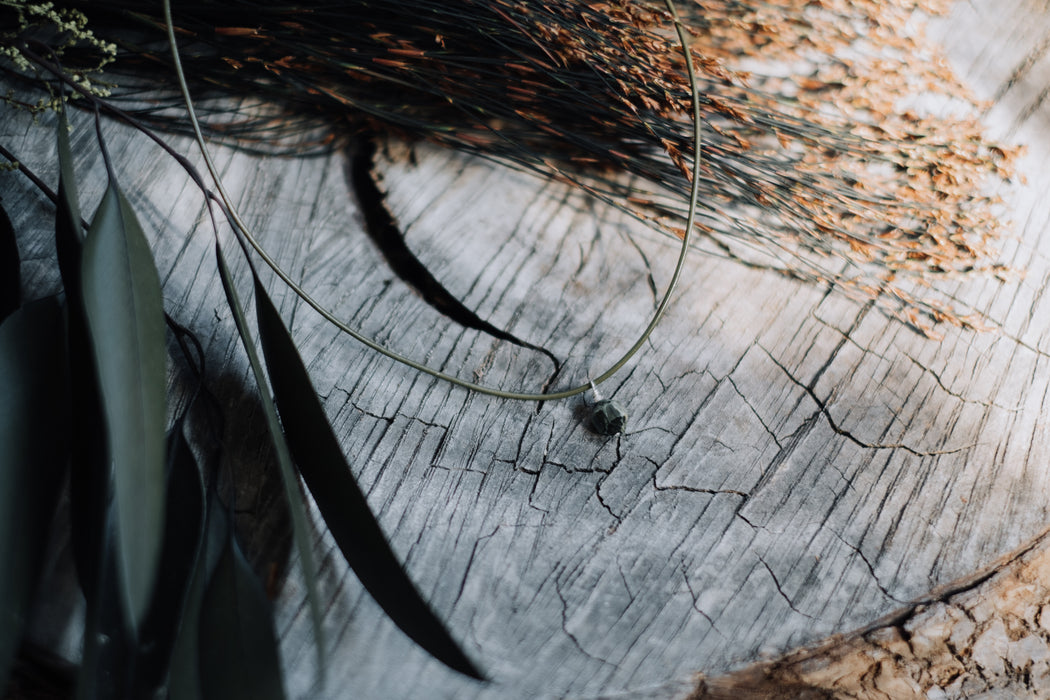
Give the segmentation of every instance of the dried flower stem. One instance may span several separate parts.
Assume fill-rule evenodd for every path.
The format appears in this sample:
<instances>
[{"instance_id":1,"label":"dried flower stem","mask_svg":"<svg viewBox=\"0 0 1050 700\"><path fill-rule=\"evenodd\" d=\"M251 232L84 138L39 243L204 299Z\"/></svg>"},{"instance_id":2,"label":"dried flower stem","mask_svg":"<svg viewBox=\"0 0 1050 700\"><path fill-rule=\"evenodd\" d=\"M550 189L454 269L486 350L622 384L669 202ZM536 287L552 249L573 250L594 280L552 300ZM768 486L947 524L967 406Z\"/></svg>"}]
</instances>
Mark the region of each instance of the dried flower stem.
<instances>
[{"instance_id":1,"label":"dried flower stem","mask_svg":"<svg viewBox=\"0 0 1050 700\"><path fill-rule=\"evenodd\" d=\"M993 190L1011 177L1013 150L986 140L976 116L978 106L914 25L919 14L943 11L948 3L931 0L716 0L690 3L684 12L697 68L706 152L697 178L701 190L697 229L725 254L876 302L928 334L935 320L980 327L982 320L913 291L935 278L978 271L1002 275L994 246L1003 231ZM263 0L236 0L224 3L180 2L178 24L184 61L198 96L253 95L255 105L209 119L211 133L257 148L284 148L287 137L313 125L322 146L366 128L455 147L579 186L666 231L681 235L693 156L689 88L680 51L665 8L629 0L405 0L377 5L369 2L277 4ZM157 92L157 62L167 60L155 37L163 24L157 3L87 2L96 32L122 47L112 70L134 77L123 81L124 96L141 101L145 87ZM174 119L157 112L173 102L158 98L146 115L171 127ZM937 102L938 110L922 110L921 100Z\"/></svg>"}]
</instances>

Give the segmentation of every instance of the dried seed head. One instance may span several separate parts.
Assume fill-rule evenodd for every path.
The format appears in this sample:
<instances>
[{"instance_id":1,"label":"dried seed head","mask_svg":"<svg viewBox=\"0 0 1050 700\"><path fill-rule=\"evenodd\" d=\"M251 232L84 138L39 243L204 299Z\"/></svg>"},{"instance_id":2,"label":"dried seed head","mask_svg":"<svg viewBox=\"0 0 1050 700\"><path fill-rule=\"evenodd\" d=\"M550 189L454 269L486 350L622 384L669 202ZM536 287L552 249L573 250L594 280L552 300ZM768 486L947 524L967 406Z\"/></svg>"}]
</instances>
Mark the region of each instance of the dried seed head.
<instances>
[{"instance_id":1,"label":"dried seed head","mask_svg":"<svg viewBox=\"0 0 1050 700\"><path fill-rule=\"evenodd\" d=\"M941 277L980 272L1000 275L995 244L1004 230L993 191L1012 176L1013 149L987 140L977 117L979 106L923 35L917 17L946 9L944 0L707 0L683 7L701 83L704 137L698 229L720 253L876 303L931 335L934 322L979 326L973 315L942 302L925 282ZM338 3L254 4L251 27L243 26L244 6L190 0L179 4L179 30L193 49L183 57L203 91L256 96L271 107L217 115L212 130L244 144L280 148L309 123L321 128L315 145L326 147L354 129L379 130L463 149L580 187L672 234L680 230L693 162L689 90L679 49L664 10L632 0L408 0L378 5L360 0ZM113 68L141 77L139 85L156 86L156 61L168 48L138 39ZM130 32L117 0L93 0L90 7L96 34L112 40ZM143 2L142 17L156 9ZM154 105L143 117L158 119Z\"/></svg>"}]
</instances>

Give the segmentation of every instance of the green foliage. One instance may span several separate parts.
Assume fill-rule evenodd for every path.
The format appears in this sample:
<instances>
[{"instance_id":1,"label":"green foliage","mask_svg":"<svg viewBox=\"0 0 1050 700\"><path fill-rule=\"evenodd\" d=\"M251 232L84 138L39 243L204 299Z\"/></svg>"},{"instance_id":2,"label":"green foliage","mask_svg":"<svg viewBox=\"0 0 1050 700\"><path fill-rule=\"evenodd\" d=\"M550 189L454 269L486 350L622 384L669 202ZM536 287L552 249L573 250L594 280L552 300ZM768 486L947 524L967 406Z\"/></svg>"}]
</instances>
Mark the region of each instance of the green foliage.
<instances>
[{"instance_id":1,"label":"green foliage","mask_svg":"<svg viewBox=\"0 0 1050 700\"><path fill-rule=\"evenodd\" d=\"M0 329L0 511L0 569L18 573L0 581L0 689L15 656L65 470L69 466L73 552L87 604L82 664L77 683L78 699L147 697L167 687L173 700L204 697L283 697L278 647L268 600L241 552L214 475L205 480L200 455L218 464L220 455L199 435L187 440L187 415L212 424L214 443L221 446L221 418L209 410L200 347L196 357L182 343L190 334L165 315L158 274L144 233L100 141L110 181L88 227L81 220L66 117L60 109L57 143L59 182L56 201L55 245L65 293L64 305L52 298L21 306L18 257L13 228L0 208L0 261L10 280L0 287L0 308L9 314ZM320 605L309 524L297 477L303 475L346 559L394 622L438 659L470 676L482 677L411 584L382 533L343 456L290 335L252 268L258 324L268 364L264 370L225 258L216 241L217 269L256 381L281 472L311 613L323 682L325 664ZM168 426L166 324L171 326L199 383L184 410ZM280 417L269 392L266 368L283 412Z\"/></svg>"},{"instance_id":2,"label":"green foliage","mask_svg":"<svg viewBox=\"0 0 1050 700\"><path fill-rule=\"evenodd\" d=\"M182 614L174 640L170 660L168 684L170 700L198 700L203 696L200 647L202 607L205 590L216 568L221 553L229 536L228 524L219 501L211 490L202 512L204 518L200 541L190 578L186 587Z\"/></svg>"},{"instance_id":3,"label":"green foliage","mask_svg":"<svg viewBox=\"0 0 1050 700\"><path fill-rule=\"evenodd\" d=\"M225 512L214 508L210 520L221 530L226 532L216 566L201 600L198 633L200 667L201 697L205 700L283 700L284 694L270 602L233 536L232 529Z\"/></svg>"},{"instance_id":4,"label":"green foliage","mask_svg":"<svg viewBox=\"0 0 1050 700\"><path fill-rule=\"evenodd\" d=\"M13 226L4 208L0 205L0 322L18 307L21 302L20 277L20 261Z\"/></svg>"},{"instance_id":5,"label":"green foliage","mask_svg":"<svg viewBox=\"0 0 1050 700\"><path fill-rule=\"evenodd\" d=\"M166 522L157 580L150 607L141 627L136 661L137 689L142 696L162 685L167 675L178 631L186 609L189 591L203 543L205 525L206 491L202 472L184 432L184 418L179 418L169 433L167 441Z\"/></svg>"},{"instance_id":6,"label":"green foliage","mask_svg":"<svg viewBox=\"0 0 1050 700\"><path fill-rule=\"evenodd\" d=\"M88 600L95 600L110 500L111 469L106 441L106 430L94 360L94 351L89 337L83 300L81 267L84 230L82 226L69 141L69 128L65 111L60 110L57 131L57 148L59 172L55 228L55 243L59 268L65 289L67 305L67 341L70 370L71 415L78 417L72 424L71 438L70 492L73 552L79 578Z\"/></svg>"},{"instance_id":7,"label":"green foliage","mask_svg":"<svg viewBox=\"0 0 1050 700\"><path fill-rule=\"evenodd\" d=\"M0 571L5 572L0 578L0 688L6 683L7 673L18 646L48 537L48 528L61 486L66 462L68 423L67 387L62 308L57 298L50 297L20 307L0 324L0 431Z\"/></svg>"},{"instance_id":8,"label":"green foliage","mask_svg":"<svg viewBox=\"0 0 1050 700\"><path fill-rule=\"evenodd\" d=\"M84 244L81 270L84 305L102 397L115 490L115 519L118 554L116 561L122 584L126 617L133 632L137 630L150 602L158 565L164 524L164 439L166 419L166 357L164 315L159 279L143 232L127 200L112 180L96 213Z\"/></svg>"},{"instance_id":9,"label":"green foliage","mask_svg":"<svg viewBox=\"0 0 1050 700\"><path fill-rule=\"evenodd\" d=\"M253 342L245 315L219 243L215 247L217 264L227 301L233 313L238 332L247 355L260 393L261 404L275 449L288 504L290 508L294 540L301 560L301 565L307 588L307 598L312 617L322 674L324 669L322 619L316 588L316 571L311 548L311 541L306 513L298 492L298 483L290 451L279 421L273 401L269 394L263 369Z\"/></svg>"}]
</instances>

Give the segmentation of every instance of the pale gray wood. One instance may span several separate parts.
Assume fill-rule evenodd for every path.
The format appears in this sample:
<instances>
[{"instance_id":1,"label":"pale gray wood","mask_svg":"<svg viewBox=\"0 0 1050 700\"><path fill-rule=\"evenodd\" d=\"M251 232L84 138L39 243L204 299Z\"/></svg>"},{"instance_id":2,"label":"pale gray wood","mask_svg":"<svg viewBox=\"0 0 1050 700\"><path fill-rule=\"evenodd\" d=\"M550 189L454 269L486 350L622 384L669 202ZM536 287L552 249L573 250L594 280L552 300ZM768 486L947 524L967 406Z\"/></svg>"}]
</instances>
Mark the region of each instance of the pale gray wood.
<instances>
[{"instance_id":1,"label":"pale gray wood","mask_svg":"<svg viewBox=\"0 0 1050 700\"><path fill-rule=\"evenodd\" d=\"M789 698L891 698L895 700L965 700L975 698L1008 698L1041 700L1050 690L1050 540L1047 532L978 573L931 592L927 603L909 606L857 633L832 636L818 644L796 650L770 661L759 661L733 673L702 679L690 700L785 700Z\"/></svg>"},{"instance_id":2,"label":"pale gray wood","mask_svg":"<svg viewBox=\"0 0 1050 700\"><path fill-rule=\"evenodd\" d=\"M291 327L350 463L412 577L493 682L478 685L431 660L392 625L347 571L329 536L317 528L331 666L327 688L317 690L309 621L294 565L277 602L287 681L293 697L382 698L684 697L696 672L715 674L867 624L944 584L982 568L1040 533L1048 521L1048 446L1044 428L1050 383L1047 207L1050 111L1042 104L1050 76L1047 8L1027 0L964 2L934 30L978 94L997 101L986 117L994 134L1030 146L1022 168L1029 181L1005 193L1018 238L1005 244L1006 258L1029 271L1025 280L1008 284L978 279L943 284L940 289L980 308L1003 332L982 334L948 328L943 342L930 341L876 310L774 274L703 255L693 255L676 301L644 353L601 389L631 411L626 436L599 438L581 424L582 399L536 406L473 395L398 366L338 334L275 281L270 288ZM554 353L565 364L555 386L581 383L610 364L642 330L674 265L675 245L618 213L557 186L444 151L392 144L381 166L384 187L412 248L443 283L480 317ZM393 276L362 232L361 215L345 184L343 155L307 160L258 159L220 149L215 153L246 218L281 265L342 319L417 359L502 388L540 389L554 369L546 356L454 325L430 308ZM197 192L176 166L142 138L108 125L114 158L154 245L169 311L200 336L233 421L230 450L245 477L239 501L251 533L265 527L275 499L247 367L213 266L210 228ZM15 174L1 174L4 199L20 232L27 286L40 294L55 287L49 205ZM0 125L0 138L54 183L51 133L15 118ZM78 117L74 137L85 210L101 196L104 180L88 119ZM255 545L260 569L279 561L282 527L270 526ZM246 267L237 263L238 279L247 295Z\"/></svg>"}]
</instances>

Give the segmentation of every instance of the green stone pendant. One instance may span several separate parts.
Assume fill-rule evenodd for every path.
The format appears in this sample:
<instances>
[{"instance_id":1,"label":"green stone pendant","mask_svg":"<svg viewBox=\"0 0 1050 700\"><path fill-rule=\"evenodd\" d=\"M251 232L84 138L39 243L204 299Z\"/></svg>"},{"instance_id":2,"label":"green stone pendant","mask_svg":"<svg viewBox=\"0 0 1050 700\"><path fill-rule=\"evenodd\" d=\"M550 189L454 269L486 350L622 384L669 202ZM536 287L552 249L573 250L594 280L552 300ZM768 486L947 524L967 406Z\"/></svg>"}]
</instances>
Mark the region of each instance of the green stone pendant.
<instances>
[{"instance_id":1,"label":"green stone pendant","mask_svg":"<svg viewBox=\"0 0 1050 700\"><path fill-rule=\"evenodd\" d=\"M590 384L595 400L590 413L590 426L593 431L598 434L610 436L622 433L626 430L628 415L626 409L616 401L603 399L592 380Z\"/></svg>"},{"instance_id":2,"label":"green stone pendant","mask_svg":"<svg viewBox=\"0 0 1050 700\"><path fill-rule=\"evenodd\" d=\"M591 428L598 434L610 436L624 432L627 424L628 415L625 409L618 403L612 400L603 399L596 402L591 409Z\"/></svg>"}]
</instances>

